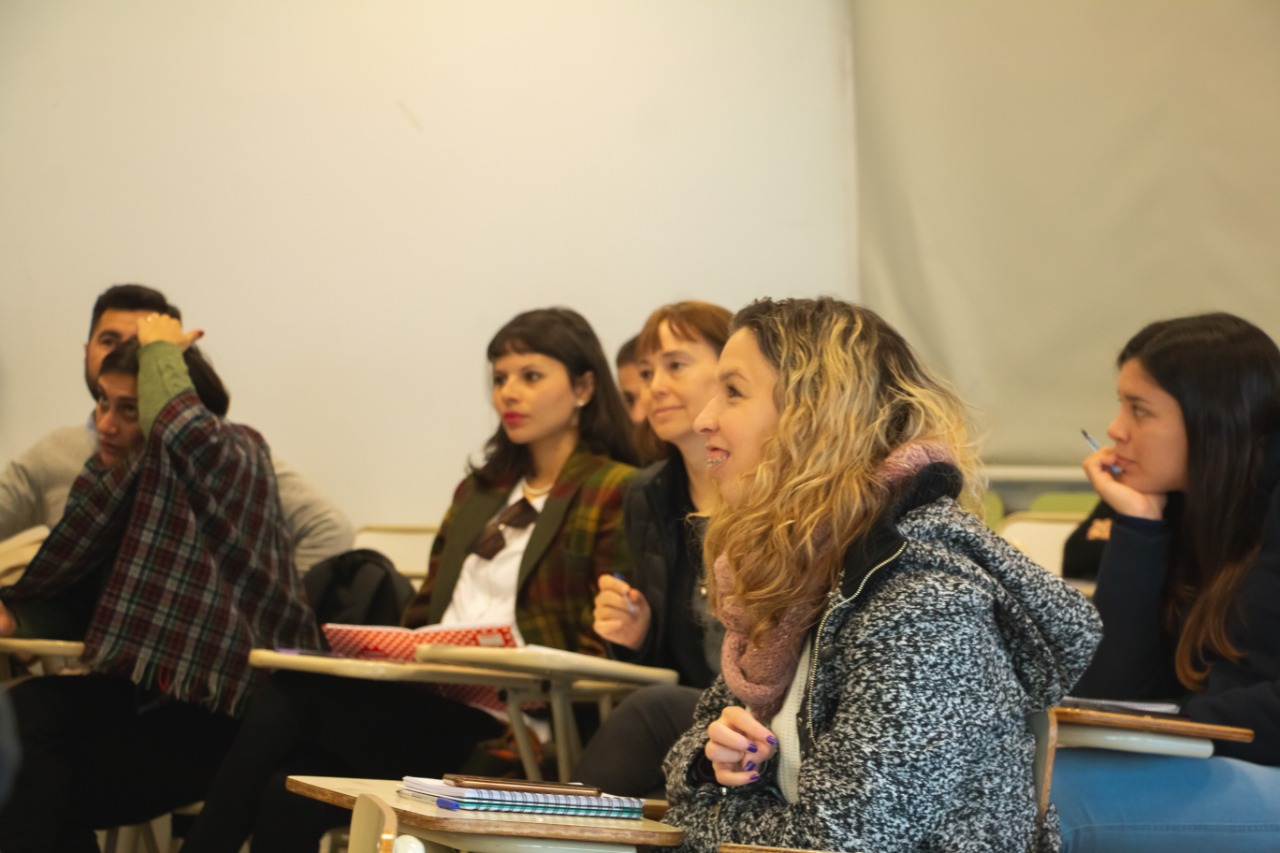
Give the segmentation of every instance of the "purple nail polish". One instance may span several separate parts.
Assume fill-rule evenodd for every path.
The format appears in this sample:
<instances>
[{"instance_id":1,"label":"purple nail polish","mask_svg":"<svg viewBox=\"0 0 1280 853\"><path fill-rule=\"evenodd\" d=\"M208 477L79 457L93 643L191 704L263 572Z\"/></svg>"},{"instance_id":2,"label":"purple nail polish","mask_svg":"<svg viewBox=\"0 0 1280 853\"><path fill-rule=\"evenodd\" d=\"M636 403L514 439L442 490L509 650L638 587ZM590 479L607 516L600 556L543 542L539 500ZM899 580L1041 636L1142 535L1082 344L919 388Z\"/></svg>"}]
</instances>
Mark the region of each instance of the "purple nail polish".
<instances>
[{"instance_id":1,"label":"purple nail polish","mask_svg":"<svg viewBox=\"0 0 1280 853\"><path fill-rule=\"evenodd\" d=\"M748 760L744 766L744 770L751 771L755 769L756 765L754 761Z\"/></svg>"},{"instance_id":2,"label":"purple nail polish","mask_svg":"<svg viewBox=\"0 0 1280 853\"><path fill-rule=\"evenodd\" d=\"M760 777L759 773L752 773L750 777L749 776L749 781L758 781Z\"/></svg>"},{"instance_id":3,"label":"purple nail polish","mask_svg":"<svg viewBox=\"0 0 1280 853\"><path fill-rule=\"evenodd\" d=\"M758 748L756 744L750 742L747 748L747 752L754 753L758 752Z\"/></svg>"},{"instance_id":4,"label":"purple nail polish","mask_svg":"<svg viewBox=\"0 0 1280 853\"><path fill-rule=\"evenodd\" d=\"M779 743L776 737L772 735L768 735L766 739L769 744L775 746Z\"/></svg>"}]
</instances>

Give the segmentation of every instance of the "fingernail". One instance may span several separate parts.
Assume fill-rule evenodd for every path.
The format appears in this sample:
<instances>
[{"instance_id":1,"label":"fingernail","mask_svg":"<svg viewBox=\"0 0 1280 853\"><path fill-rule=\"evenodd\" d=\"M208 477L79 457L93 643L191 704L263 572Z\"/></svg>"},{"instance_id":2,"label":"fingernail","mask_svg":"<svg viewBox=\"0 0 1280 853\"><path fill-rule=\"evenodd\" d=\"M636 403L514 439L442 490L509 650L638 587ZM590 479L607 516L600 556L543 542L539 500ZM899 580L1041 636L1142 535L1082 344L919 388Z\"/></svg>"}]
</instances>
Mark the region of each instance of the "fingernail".
<instances>
[{"instance_id":1,"label":"fingernail","mask_svg":"<svg viewBox=\"0 0 1280 853\"><path fill-rule=\"evenodd\" d=\"M754 753L758 752L758 748L756 744L750 742L747 748L747 752Z\"/></svg>"},{"instance_id":2,"label":"fingernail","mask_svg":"<svg viewBox=\"0 0 1280 853\"><path fill-rule=\"evenodd\" d=\"M759 773L752 773L750 777L749 776L749 781L758 781L760 777Z\"/></svg>"},{"instance_id":3,"label":"fingernail","mask_svg":"<svg viewBox=\"0 0 1280 853\"><path fill-rule=\"evenodd\" d=\"M756 765L754 761L748 760L744 766L744 770L751 771L755 769Z\"/></svg>"},{"instance_id":4,"label":"fingernail","mask_svg":"<svg viewBox=\"0 0 1280 853\"><path fill-rule=\"evenodd\" d=\"M778 741L776 737L772 735L768 735L766 739L770 745L777 745Z\"/></svg>"}]
</instances>

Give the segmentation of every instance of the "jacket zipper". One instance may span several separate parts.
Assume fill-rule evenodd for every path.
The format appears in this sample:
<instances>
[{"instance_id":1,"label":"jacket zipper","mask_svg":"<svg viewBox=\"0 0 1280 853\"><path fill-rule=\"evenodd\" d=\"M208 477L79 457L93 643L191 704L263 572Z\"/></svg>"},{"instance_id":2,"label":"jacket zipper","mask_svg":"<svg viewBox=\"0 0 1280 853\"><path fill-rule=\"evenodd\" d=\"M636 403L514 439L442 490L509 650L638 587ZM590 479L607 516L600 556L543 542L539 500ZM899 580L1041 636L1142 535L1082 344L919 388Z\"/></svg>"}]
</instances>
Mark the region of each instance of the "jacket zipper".
<instances>
[{"instance_id":1,"label":"jacket zipper","mask_svg":"<svg viewBox=\"0 0 1280 853\"><path fill-rule=\"evenodd\" d=\"M907 543L903 541L894 553L872 567L864 576L855 591L849 597L836 602L825 612L818 626L812 651L806 688L807 702L806 725L812 739L814 730L812 707L813 690L824 630L829 618L837 608L856 599L861 593L870 579L877 571L898 558L904 551ZM834 589L831 594L833 598L838 592Z\"/></svg>"}]
</instances>

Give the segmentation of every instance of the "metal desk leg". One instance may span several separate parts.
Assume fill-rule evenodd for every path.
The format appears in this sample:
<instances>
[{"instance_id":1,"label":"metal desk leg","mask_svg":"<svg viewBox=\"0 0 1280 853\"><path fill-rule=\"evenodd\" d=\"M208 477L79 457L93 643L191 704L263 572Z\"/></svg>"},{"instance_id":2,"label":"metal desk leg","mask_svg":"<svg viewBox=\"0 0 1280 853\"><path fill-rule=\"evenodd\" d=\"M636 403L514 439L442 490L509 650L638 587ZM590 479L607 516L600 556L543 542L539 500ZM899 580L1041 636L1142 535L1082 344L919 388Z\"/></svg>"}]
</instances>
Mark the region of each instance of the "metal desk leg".
<instances>
[{"instance_id":1,"label":"metal desk leg","mask_svg":"<svg viewBox=\"0 0 1280 853\"><path fill-rule=\"evenodd\" d=\"M508 689L507 694L507 710L511 727L526 777L530 780L541 781L542 775L529 731L524 721L522 707L523 703L536 701L542 697L536 696L529 697L516 690Z\"/></svg>"}]
</instances>

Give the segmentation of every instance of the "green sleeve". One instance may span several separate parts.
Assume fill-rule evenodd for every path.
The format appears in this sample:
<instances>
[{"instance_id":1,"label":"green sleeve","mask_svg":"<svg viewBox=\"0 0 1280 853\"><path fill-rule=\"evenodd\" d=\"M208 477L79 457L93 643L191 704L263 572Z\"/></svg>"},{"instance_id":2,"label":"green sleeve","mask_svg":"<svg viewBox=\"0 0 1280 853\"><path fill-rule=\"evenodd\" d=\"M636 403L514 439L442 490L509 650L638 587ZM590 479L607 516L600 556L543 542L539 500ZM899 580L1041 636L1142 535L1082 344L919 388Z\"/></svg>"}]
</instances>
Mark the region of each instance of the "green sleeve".
<instances>
[{"instance_id":1,"label":"green sleeve","mask_svg":"<svg viewBox=\"0 0 1280 853\"><path fill-rule=\"evenodd\" d=\"M178 345L161 341L154 341L142 347L139 354L138 392L139 398L139 415L145 436L149 435L156 419L166 404L180 393L194 387L185 363L181 349Z\"/></svg>"}]
</instances>

